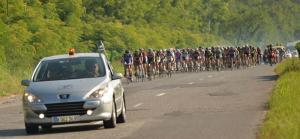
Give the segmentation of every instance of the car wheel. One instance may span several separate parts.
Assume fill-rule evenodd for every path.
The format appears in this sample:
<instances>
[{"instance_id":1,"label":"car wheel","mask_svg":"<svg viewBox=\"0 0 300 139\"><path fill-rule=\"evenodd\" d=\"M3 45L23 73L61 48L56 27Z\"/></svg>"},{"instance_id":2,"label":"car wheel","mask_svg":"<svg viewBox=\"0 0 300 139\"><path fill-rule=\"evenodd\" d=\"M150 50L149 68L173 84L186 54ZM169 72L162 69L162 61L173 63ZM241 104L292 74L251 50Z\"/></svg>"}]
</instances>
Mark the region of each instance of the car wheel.
<instances>
[{"instance_id":1,"label":"car wheel","mask_svg":"<svg viewBox=\"0 0 300 139\"><path fill-rule=\"evenodd\" d=\"M122 106L122 111L120 115L119 115L117 119L117 123L125 123L126 121L126 111L125 100L123 97Z\"/></svg>"},{"instance_id":2,"label":"car wheel","mask_svg":"<svg viewBox=\"0 0 300 139\"><path fill-rule=\"evenodd\" d=\"M115 128L117 123L116 120L116 116L115 103L113 103L112 110L111 119L109 120L104 120L103 122L104 128Z\"/></svg>"},{"instance_id":3,"label":"car wheel","mask_svg":"<svg viewBox=\"0 0 300 139\"><path fill-rule=\"evenodd\" d=\"M25 129L27 134L35 134L39 132L39 128L38 125L34 124L25 123Z\"/></svg>"},{"instance_id":4,"label":"car wheel","mask_svg":"<svg viewBox=\"0 0 300 139\"><path fill-rule=\"evenodd\" d=\"M41 125L42 129L45 131L50 130L52 127L52 125Z\"/></svg>"}]
</instances>

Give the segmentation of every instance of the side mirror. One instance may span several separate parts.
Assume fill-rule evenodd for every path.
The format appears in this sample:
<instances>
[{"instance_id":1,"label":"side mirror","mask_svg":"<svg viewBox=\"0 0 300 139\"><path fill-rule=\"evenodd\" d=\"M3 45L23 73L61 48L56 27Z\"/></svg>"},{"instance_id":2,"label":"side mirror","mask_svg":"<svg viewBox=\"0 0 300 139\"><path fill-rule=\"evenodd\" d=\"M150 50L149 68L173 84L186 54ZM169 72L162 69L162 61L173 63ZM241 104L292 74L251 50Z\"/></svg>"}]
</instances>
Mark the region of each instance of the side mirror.
<instances>
[{"instance_id":1,"label":"side mirror","mask_svg":"<svg viewBox=\"0 0 300 139\"><path fill-rule=\"evenodd\" d=\"M21 83L21 85L25 86L29 86L31 81L29 80L22 80Z\"/></svg>"},{"instance_id":2,"label":"side mirror","mask_svg":"<svg viewBox=\"0 0 300 139\"><path fill-rule=\"evenodd\" d=\"M115 80L120 79L124 76L120 73L114 73L112 77L112 80Z\"/></svg>"}]
</instances>

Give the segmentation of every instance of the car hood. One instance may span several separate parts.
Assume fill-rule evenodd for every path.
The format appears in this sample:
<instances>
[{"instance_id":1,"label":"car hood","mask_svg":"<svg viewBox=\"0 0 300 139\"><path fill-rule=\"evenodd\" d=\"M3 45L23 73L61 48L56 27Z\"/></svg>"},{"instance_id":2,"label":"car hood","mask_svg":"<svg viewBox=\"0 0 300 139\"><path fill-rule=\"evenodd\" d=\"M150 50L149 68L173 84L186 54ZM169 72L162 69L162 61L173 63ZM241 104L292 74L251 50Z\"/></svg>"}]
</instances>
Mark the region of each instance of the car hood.
<instances>
[{"instance_id":1,"label":"car hood","mask_svg":"<svg viewBox=\"0 0 300 139\"><path fill-rule=\"evenodd\" d=\"M68 80L50 81L36 82L32 82L27 90L27 92L29 92L35 95L43 101L41 102L48 103L58 103L64 101L82 101L87 94L88 93L92 90L96 88L99 88L105 82L105 78L103 77L101 78L94 78L78 79ZM69 98L67 99L62 99L58 96L64 94L69 94Z\"/></svg>"}]
</instances>

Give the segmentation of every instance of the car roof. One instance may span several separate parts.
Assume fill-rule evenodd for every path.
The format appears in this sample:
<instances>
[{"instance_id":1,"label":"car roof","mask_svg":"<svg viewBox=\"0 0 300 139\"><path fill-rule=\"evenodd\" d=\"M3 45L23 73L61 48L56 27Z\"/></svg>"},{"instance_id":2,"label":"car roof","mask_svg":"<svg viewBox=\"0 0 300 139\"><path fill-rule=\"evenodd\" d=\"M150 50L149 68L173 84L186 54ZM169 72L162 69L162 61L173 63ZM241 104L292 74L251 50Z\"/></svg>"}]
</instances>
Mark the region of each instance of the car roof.
<instances>
[{"instance_id":1,"label":"car roof","mask_svg":"<svg viewBox=\"0 0 300 139\"><path fill-rule=\"evenodd\" d=\"M51 60L61 59L79 57L99 57L99 53L74 53L76 54L69 56L71 55L65 54L61 55L57 55L46 57L43 58L42 61Z\"/></svg>"}]
</instances>

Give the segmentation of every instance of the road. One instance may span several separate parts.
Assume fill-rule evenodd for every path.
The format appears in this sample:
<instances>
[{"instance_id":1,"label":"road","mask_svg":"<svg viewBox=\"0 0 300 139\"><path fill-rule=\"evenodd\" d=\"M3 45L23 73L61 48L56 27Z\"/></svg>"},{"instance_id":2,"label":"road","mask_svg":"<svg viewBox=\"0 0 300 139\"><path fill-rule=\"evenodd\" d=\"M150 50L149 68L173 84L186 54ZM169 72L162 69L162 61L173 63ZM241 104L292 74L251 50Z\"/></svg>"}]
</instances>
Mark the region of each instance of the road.
<instances>
[{"instance_id":1,"label":"road","mask_svg":"<svg viewBox=\"0 0 300 139\"><path fill-rule=\"evenodd\" d=\"M198 139L254 139L267 109L266 105L277 76L275 74L272 67L263 65L255 68L251 68L237 71L209 72L176 74L174 77L161 79L150 82L136 83L126 85L127 112L128 122L124 124L120 124L114 129L106 129L94 125L100 123L84 124L78 124L70 126L56 126L50 131L41 133L37 135L26 135L24 130L23 119L20 96L0 101L0 138L41 138L45 139L50 138L62 139L66 138L79 139L85 138L124 139Z\"/></svg>"}]
</instances>

